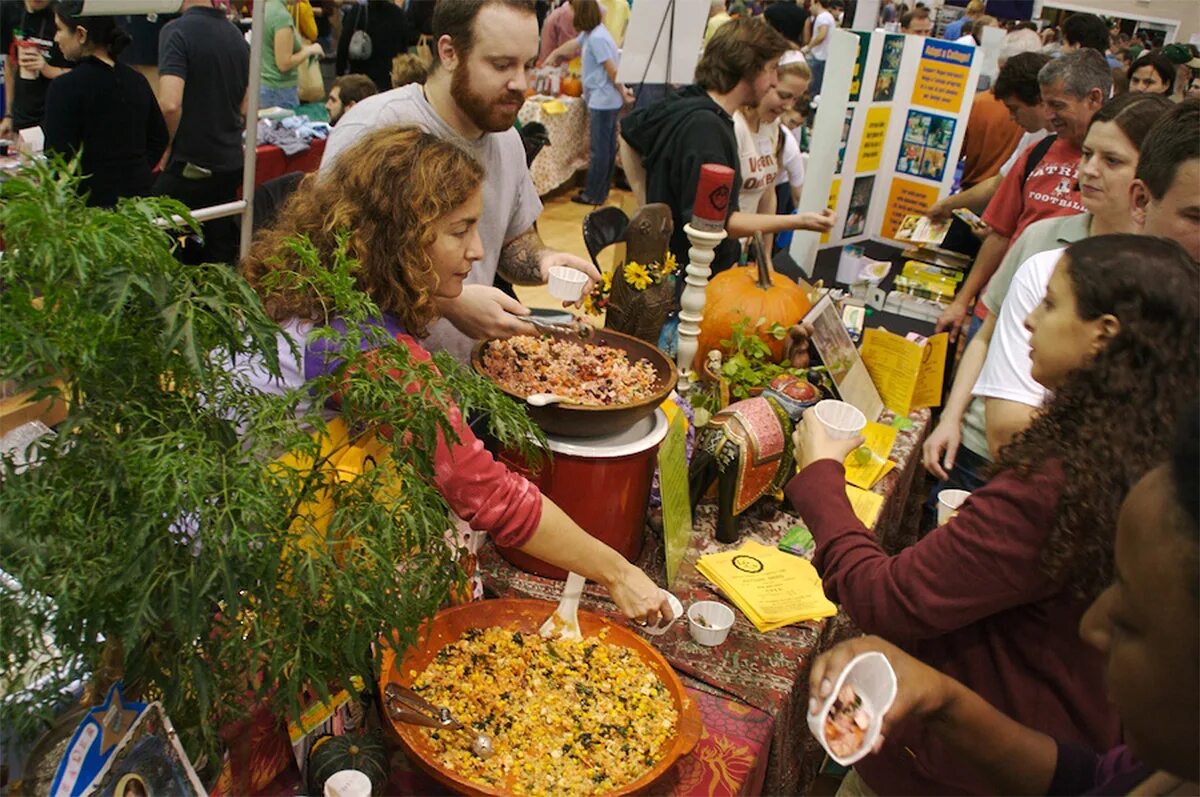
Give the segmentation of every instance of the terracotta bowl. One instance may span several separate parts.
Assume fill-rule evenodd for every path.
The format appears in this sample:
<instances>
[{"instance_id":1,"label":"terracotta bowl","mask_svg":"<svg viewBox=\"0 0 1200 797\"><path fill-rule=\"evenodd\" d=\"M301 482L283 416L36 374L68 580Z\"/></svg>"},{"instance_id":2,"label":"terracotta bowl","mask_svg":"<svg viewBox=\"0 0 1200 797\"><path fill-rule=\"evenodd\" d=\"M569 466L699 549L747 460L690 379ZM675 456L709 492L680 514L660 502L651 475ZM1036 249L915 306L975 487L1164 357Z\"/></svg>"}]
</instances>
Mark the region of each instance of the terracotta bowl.
<instances>
[{"instance_id":1,"label":"terracotta bowl","mask_svg":"<svg viewBox=\"0 0 1200 797\"><path fill-rule=\"evenodd\" d=\"M637 338L605 329L598 329L586 343L606 345L626 352L631 360L647 359L655 369L657 376L651 396L636 403L602 406L555 405L536 407L525 404L526 396L513 392L496 383L502 391L525 406L531 418L547 433L568 437L594 437L620 433L654 412L677 385L678 375L674 362L661 350ZM474 370L483 377L494 381L483 367L482 361L483 355L491 341L482 341L474 348L471 360ZM551 336L561 339L578 339L573 333L547 332Z\"/></svg>"},{"instance_id":2,"label":"terracotta bowl","mask_svg":"<svg viewBox=\"0 0 1200 797\"><path fill-rule=\"evenodd\" d=\"M421 640L398 659L394 651L385 647L381 670L380 692L390 681L409 687L417 680L409 672L422 673L442 648L456 641L469 629L497 626L534 635L556 607L554 603L528 599L494 599L443 609L422 627ZM672 738L668 740L664 757L640 778L608 794L623 795L647 792L681 757L692 751L701 736L702 724L698 706L687 694L677 674L655 648L631 629L593 613L579 610L578 619L583 637L594 637L605 627L608 631L604 641L631 649L659 676L671 695L679 718ZM386 719L413 762L442 784L462 795L504 795L508 792L469 781L440 763L429 739L417 726Z\"/></svg>"}]
</instances>

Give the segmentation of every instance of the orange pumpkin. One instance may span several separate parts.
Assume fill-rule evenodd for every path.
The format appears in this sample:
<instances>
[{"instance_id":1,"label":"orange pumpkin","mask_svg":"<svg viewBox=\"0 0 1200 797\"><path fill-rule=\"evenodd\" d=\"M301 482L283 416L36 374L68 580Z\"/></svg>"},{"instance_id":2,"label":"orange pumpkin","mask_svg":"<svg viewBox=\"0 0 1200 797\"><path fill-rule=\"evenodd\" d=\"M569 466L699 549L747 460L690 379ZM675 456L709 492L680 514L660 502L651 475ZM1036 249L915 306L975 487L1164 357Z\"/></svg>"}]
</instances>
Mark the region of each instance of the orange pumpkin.
<instances>
[{"instance_id":1,"label":"orange pumpkin","mask_svg":"<svg viewBox=\"0 0 1200 797\"><path fill-rule=\"evenodd\" d=\"M722 348L721 341L731 339L733 326L746 317L752 325L760 319L765 319L765 325L759 328L759 337L768 344L776 361L782 358L784 342L768 334L766 329L777 323L788 328L802 319L812 306L804 290L795 282L773 271L765 259L760 257L765 262L729 269L710 279L706 292L706 301L698 339L698 347L694 368L701 369L710 350Z\"/></svg>"},{"instance_id":2,"label":"orange pumpkin","mask_svg":"<svg viewBox=\"0 0 1200 797\"><path fill-rule=\"evenodd\" d=\"M583 89L581 78L569 75L561 79L560 88L562 95L574 97L581 97Z\"/></svg>"}]
</instances>

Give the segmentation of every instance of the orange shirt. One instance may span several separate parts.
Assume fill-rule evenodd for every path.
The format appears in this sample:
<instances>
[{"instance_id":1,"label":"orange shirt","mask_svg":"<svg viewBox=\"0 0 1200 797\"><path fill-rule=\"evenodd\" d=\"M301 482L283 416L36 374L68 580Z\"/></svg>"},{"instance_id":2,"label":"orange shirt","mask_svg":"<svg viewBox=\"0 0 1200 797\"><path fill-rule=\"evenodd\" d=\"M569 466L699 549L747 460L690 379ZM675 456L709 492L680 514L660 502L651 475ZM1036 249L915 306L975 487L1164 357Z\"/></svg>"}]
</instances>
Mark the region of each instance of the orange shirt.
<instances>
[{"instance_id":1,"label":"orange shirt","mask_svg":"<svg viewBox=\"0 0 1200 797\"><path fill-rule=\"evenodd\" d=\"M996 174L1015 148L1022 135L1022 129L1011 119L1006 106L990 90L976 93L968 121L963 147L963 166L962 187L968 188Z\"/></svg>"}]
</instances>

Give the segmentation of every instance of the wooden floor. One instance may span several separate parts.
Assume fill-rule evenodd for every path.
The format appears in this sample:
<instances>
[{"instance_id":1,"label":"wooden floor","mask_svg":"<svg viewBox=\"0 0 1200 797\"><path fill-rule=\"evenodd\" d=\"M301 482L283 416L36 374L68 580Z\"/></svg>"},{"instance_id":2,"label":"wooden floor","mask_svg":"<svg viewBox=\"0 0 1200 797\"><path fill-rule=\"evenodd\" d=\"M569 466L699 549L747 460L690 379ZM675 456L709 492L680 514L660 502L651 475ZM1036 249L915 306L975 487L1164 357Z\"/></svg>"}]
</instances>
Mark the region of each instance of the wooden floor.
<instances>
[{"instance_id":1,"label":"wooden floor","mask_svg":"<svg viewBox=\"0 0 1200 797\"><path fill-rule=\"evenodd\" d=\"M584 217L593 210L593 206L577 204L569 200L577 189L569 185L543 198L544 210L538 222L538 229L545 244L552 249L572 253L584 258L588 257L582 235L582 222ZM526 306L533 308L549 308L562 309L561 301L551 296L545 286L518 286L516 290L519 297ZM606 204L620 206L633 196L628 192L613 188ZM599 259L603 268L609 268L612 262L612 248L603 253Z\"/></svg>"}]
</instances>

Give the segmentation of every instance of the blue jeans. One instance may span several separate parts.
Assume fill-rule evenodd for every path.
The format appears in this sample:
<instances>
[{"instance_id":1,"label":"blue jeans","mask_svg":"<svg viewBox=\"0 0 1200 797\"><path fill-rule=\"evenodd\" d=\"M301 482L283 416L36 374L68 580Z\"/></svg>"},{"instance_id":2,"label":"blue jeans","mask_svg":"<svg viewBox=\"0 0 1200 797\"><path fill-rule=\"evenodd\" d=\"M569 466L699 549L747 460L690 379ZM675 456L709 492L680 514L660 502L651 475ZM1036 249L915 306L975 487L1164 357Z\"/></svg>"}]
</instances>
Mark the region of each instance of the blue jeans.
<instances>
[{"instance_id":1,"label":"blue jeans","mask_svg":"<svg viewBox=\"0 0 1200 797\"><path fill-rule=\"evenodd\" d=\"M957 450L954 467L950 471L946 480L939 481L930 492L922 509L921 537L937 526L937 510L938 494L944 489L960 489L973 492L987 483L988 479L984 474L991 462L960 444Z\"/></svg>"},{"instance_id":2,"label":"blue jeans","mask_svg":"<svg viewBox=\"0 0 1200 797\"><path fill-rule=\"evenodd\" d=\"M260 108L279 107L293 109L299 106L298 87L271 88L263 86L260 90Z\"/></svg>"},{"instance_id":3,"label":"blue jeans","mask_svg":"<svg viewBox=\"0 0 1200 797\"><path fill-rule=\"evenodd\" d=\"M826 62L815 57L810 57L807 62L812 72L812 77L808 92L810 97L815 97L819 95L822 86L825 70Z\"/></svg>"},{"instance_id":4,"label":"blue jeans","mask_svg":"<svg viewBox=\"0 0 1200 797\"><path fill-rule=\"evenodd\" d=\"M609 193L615 164L617 119L620 109L605 110L589 109L590 146L589 165L583 196L585 200L593 204L601 204L605 202Z\"/></svg>"}]
</instances>

